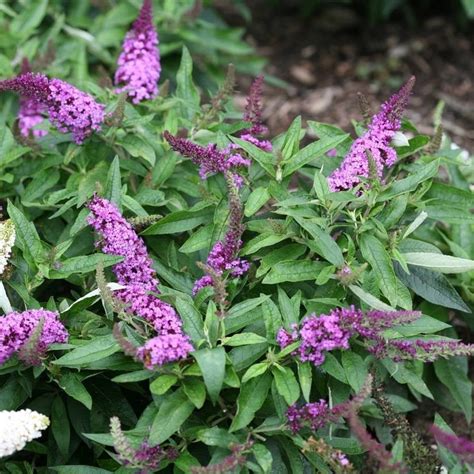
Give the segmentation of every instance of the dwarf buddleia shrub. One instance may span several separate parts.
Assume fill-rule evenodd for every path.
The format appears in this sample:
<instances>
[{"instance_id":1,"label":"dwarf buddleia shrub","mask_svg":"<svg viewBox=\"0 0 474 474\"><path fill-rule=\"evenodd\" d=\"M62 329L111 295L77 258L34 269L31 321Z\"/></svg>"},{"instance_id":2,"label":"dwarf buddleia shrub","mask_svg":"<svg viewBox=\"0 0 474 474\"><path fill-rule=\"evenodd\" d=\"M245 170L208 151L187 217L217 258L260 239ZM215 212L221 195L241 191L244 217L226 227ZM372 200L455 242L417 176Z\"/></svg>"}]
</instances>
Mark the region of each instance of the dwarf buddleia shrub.
<instances>
[{"instance_id":1,"label":"dwarf buddleia shrub","mask_svg":"<svg viewBox=\"0 0 474 474\"><path fill-rule=\"evenodd\" d=\"M76 473L139 472L212 473L398 472L435 473L444 465L449 472L464 472L473 461L472 441L457 437L439 411L470 422L472 415L471 381L468 376L469 337L473 271L472 160L443 137L439 112L432 137L421 134L403 114L417 88L412 77L376 111L366 111L364 120L354 121L355 137L333 125L296 118L285 133L271 138L262 118L262 77L255 78L243 112L232 106L232 67L218 92L208 100L192 80L193 62L187 47L182 49L180 64L168 94L161 79L152 2L145 1L124 42L113 87L90 81L87 91L78 88L73 71L57 78L48 70L34 70L34 62L12 62L18 73L0 82L4 122L0 130L2 220L0 224L0 319L0 472ZM420 416L424 429L416 432L410 422Z\"/></svg>"}]
</instances>

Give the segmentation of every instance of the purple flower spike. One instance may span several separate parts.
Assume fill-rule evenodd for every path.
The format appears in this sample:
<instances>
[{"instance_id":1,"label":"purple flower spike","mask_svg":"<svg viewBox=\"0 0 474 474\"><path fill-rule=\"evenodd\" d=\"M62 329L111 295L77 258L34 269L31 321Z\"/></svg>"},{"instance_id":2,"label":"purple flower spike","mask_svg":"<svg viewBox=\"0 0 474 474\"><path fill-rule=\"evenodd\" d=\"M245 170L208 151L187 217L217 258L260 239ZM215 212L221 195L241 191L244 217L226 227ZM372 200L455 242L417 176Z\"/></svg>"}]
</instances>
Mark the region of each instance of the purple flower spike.
<instances>
[{"instance_id":1,"label":"purple flower spike","mask_svg":"<svg viewBox=\"0 0 474 474\"><path fill-rule=\"evenodd\" d=\"M91 212L87 222L101 235L101 247L104 253L124 257L122 262L115 265L113 269L119 283L127 287L114 293L127 306L127 310L150 323L158 335L137 350L137 357L149 368L185 358L193 349L188 337L183 331L181 320L173 308L151 293L159 293L158 287L159 283L154 270L144 242L136 233L113 203L103 198L95 196L88 205Z\"/></svg>"},{"instance_id":2,"label":"purple flower spike","mask_svg":"<svg viewBox=\"0 0 474 474\"><path fill-rule=\"evenodd\" d=\"M144 364L149 369L186 358L189 352L193 350L188 337L182 333L174 334L160 335L147 341L144 346L140 347L137 352L137 356Z\"/></svg>"},{"instance_id":3,"label":"purple flower spike","mask_svg":"<svg viewBox=\"0 0 474 474\"><path fill-rule=\"evenodd\" d=\"M25 345L33 334L38 325L42 322L41 334L39 336L35 350L38 356L42 356L50 344L57 343L65 343L68 339L68 333L63 324L60 322L58 313L40 309L20 312L22 313L12 312L1 318L2 322L0 326L0 365L2 364Z\"/></svg>"},{"instance_id":4,"label":"purple flower spike","mask_svg":"<svg viewBox=\"0 0 474 474\"><path fill-rule=\"evenodd\" d=\"M29 137L31 132L34 137L41 137L47 135L48 131L39 129L34 129L34 127L42 122L47 111L45 105L32 97L20 97L20 106L18 114L19 125L20 133L25 137ZM22 65L22 75L32 71L29 64L28 59L24 59Z\"/></svg>"},{"instance_id":5,"label":"purple flower spike","mask_svg":"<svg viewBox=\"0 0 474 474\"><path fill-rule=\"evenodd\" d=\"M361 182L361 177L368 178L371 174L371 166L369 162L369 156L374 161L376 177L381 178L385 167L391 167L395 162L397 157L395 151L389 144L401 125L401 116L407 104L408 99L416 79L412 76L403 87L386 102L382 105L380 111L372 119L365 134L355 140L350 150L339 168L332 173L328 180L331 191L335 192L352 188Z\"/></svg>"},{"instance_id":6,"label":"purple flower spike","mask_svg":"<svg viewBox=\"0 0 474 474\"><path fill-rule=\"evenodd\" d=\"M18 92L24 99L32 99L45 107L51 121L62 133L72 132L75 143L80 144L95 131L100 131L104 118L104 106L96 102L92 96L81 91L70 84L58 79L48 79L45 75L38 73L26 73L11 79L0 82L0 90L10 90Z\"/></svg>"},{"instance_id":7,"label":"purple flower spike","mask_svg":"<svg viewBox=\"0 0 474 474\"><path fill-rule=\"evenodd\" d=\"M264 77L263 75L259 75L252 83L246 105L244 116L244 120L252 124L250 128L244 131L240 138L248 142L253 144L263 150L268 152L272 152L272 145L270 141L266 140L262 140L257 137L267 133L268 131L267 127L263 125L262 116L262 107L261 103L262 93L262 89Z\"/></svg>"},{"instance_id":8,"label":"purple flower spike","mask_svg":"<svg viewBox=\"0 0 474 474\"><path fill-rule=\"evenodd\" d=\"M465 438L459 437L454 434L448 433L433 425L430 430L437 442L444 446L453 453L463 462L469 464L474 464L474 442L471 441Z\"/></svg>"},{"instance_id":9,"label":"purple flower spike","mask_svg":"<svg viewBox=\"0 0 474 474\"><path fill-rule=\"evenodd\" d=\"M229 145L225 150L219 150L215 144L210 144L205 147L194 143L187 139L174 136L166 130L163 135L173 150L179 153L185 157L191 158L192 161L200 167L199 173L201 178L205 179L210 175L218 173L224 173L228 170L238 167L246 166L250 166L250 161L244 158L239 153L234 153L236 145Z\"/></svg>"},{"instance_id":10,"label":"purple flower spike","mask_svg":"<svg viewBox=\"0 0 474 474\"><path fill-rule=\"evenodd\" d=\"M123 83L123 86L118 88L116 92L120 93L125 91L135 104L147 99L152 99L158 95L158 81L160 76L161 70L158 45L158 36L153 23L153 16L151 0L144 0L141 10L131 29L127 34L123 43L122 51L118 59L118 66L115 76L115 84L119 86Z\"/></svg>"}]
</instances>

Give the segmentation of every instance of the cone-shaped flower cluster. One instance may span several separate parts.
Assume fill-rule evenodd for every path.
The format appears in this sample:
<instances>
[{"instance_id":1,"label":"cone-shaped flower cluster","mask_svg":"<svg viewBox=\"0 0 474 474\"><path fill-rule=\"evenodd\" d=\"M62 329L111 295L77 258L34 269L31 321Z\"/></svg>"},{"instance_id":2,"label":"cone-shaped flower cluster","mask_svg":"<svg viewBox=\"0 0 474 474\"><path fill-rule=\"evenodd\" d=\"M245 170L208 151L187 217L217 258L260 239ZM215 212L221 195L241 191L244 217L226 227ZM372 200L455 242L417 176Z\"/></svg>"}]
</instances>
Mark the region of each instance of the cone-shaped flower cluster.
<instances>
[{"instance_id":1,"label":"cone-shaped flower cluster","mask_svg":"<svg viewBox=\"0 0 474 474\"><path fill-rule=\"evenodd\" d=\"M38 360L45 352L50 344L57 343L65 343L68 339L68 333L63 324L60 322L58 313L49 311L42 309L35 309L19 313L15 312L10 313L0 318L0 364L2 364L14 354L23 348L35 334L36 329L40 325L41 332L37 334L34 342L35 346L30 351L34 351L36 356L33 360Z\"/></svg>"},{"instance_id":2,"label":"cone-shaped flower cluster","mask_svg":"<svg viewBox=\"0 0 474 474\"><path fill-rule=\"evenodd\" d=\"M34 129L34 127L42 122L47 111L45 105L37 100L33 97L22 96L20 99L20 105L18 115L20 133L25 137L29 137L31 132L34 137L40 137L44 136L48 133L46 130ZM24 74L31 72L31 68L27 59L24 59L22 65L21 73Z\"/></svg>"},{"instance_id":3,"label":"cone-shaped flower cluster","mask_svg":"<svg viewBox=\"0 0 474 474\"><path fill-rule=\"evenodd\" d=\"M11 254L12 248L15 242L15 227L12 220L8 220L0 222L0 277L4 272L7 264Z\"/></svg>"},{"instance_id":4,"label":"cone-shaped flower cluster","mask_svg":"<svg viewBox=\"0 0 474 474\"><path fill-rule=\"evenodd\" d=\"M228 227L223 240L216 242L208 256L207 262L207 266L210 271L210 275L206 275L196 281L193 290L194 295L201 289L207 286L211 286L215 284L213 277L220 276L227 270L232 277L237 277L241 276L249 270L249 263L237 256L242 244L241 238L244 230L242 222L243 215L242 210L242 206L240 201L238 188L232 175L226 174L227 183L229 191L229 207L230 215Z\"/></svg>"},{"instance_id":5,"label":"cone-shaped flower cluster","mask_svg":"<svg viewBox=\"0 0 474 474\"><path fill-rule=\"evenodd\" d=\"M96 102L92 96L81 91L70 84L58 79L48 79L44 74L36 73L26 73L11 79L0 81L0 90L10 90L18 92L21 96L22 100L33 99L36 103L45 108L51 122L60 131L64 133L71 132L76 143L80 144L95 131L100 131L104 118L104 106Z\"/></svg>"},{"instance_id":6,"label":"cone-shaped flower cluster","mask_svg":"<svg viewBox=\"0 0 474 474\"><path fill-rule=\"evenodd\" d=\"M49 418L35 411L27 409L16 411L0 411L0 458L11 455L15 452L23 449L27 443L41 436L41 431L46 429L49 425Z\"/></svg>"},{"instance_id":7,"label":"cone-shaped flower cluster","mask_svg":"<svg viewBox=\"0 0 474 474\"><path fill-rule=\"evenodd\" d=\"M144 0L141 10L131 29L127 34L124 41L121 54L118 59L118 66L115 76L115 82L117 86L124 85L117 89L117 93L127 92L133 103L138 103L143 100L148 99L152 99L158 95L158 82L161 70L158 45L158 36L153 23L153 17L151 0Z\"/></svg>"},{"instance_id":8,"label":"cone-shaped flower cluster","mask_svg":"<svg viewBox=\"0 0 474 474\"><path fill-rule=\"evenodd\" d=\"M346 156L340 167L329 176L328 181L331 191L338 191L350 189L360 183L361 177L368 178L373 174L382 179L384 169L393 165L397 158L395 150L389 145L401 125L401 116L406 106L415 81L413 76L401 89L382 105L380 111L372 119L365 134L355 140L349 152Z\"/></svg>"},{"instance_id":9,"label":"cone-shaped flower cluster","mask_svg":"<svg viewBox=\"0 0 474 474\"><path fill-rule=\"evenodd\" d=\"M409 323L420 317L421 313L410 311L375 311L363 312L352 307L348 308L333 309L329 315L311 315L304 319L300 326L293 325L291 332L281 328L276 338L282 348L294 342L300 341L300 345L293 354L303 361L311 361L314 365L319 366L325 361L325 351L349 348L349 339L353 336L360 336L366 344L368 350L378 358L390 357L395 361L418 359L432 361L439 357L445 357L457 355L467 355L474 352L474 345L463 344L454 340L431 340L427 341L419 339L388 339L384 337L384 331L395 326Z\"/></svg>"},{"instance_id":10,"label":"cone-shaped flower cluster","mask_svg":"<svg viewBox=\"0 0 474 474\"><path fill-rule=\"evenodd\" d=\"M235 152L236 146L232 144L223 150L219 150L215 144L210 144L205 147L194 143L187 139L174 136L165 130L164 136L174 151L179 152L182 156L190 158L194 163L200 167L199 174L202 179L206 179L209 175L219 173L224 173L229 170L239 167L250 167L250 160L243 158L240 154Z\"/></svg>"},{"instance_id":11,"label":"cone-shaped flower cluster","mask_svg":"<svg viewBox=\"0 0 474 474\"><path fill-rule=\"evenodd\" d=\"M119 283L128 288L118 291L114 294L127 305L128 311L142 318L150 323L158 334L157 336L138 349L137 355L148 368L185 358L193 348L188 338L182 330L182 322L173 308L155 296L151 292L159 293L158 287L159 282L154 271L143 240L139 237L114 204L107 200L96 196L92 200L88 206L91 211L88 221L101 237L101 246L104 253L123 257L123 261L115 265L113 269Z\"/></svg>"},{"instance_id":12,"label":"cone-shaped flower cluster","mask_svg":"<svg viewBox=\"0 0 474 474\"><path fill-rule=\"evenodd\" d=\"M262 88L264 77L263 75L259 75L252 83L246 105L244 116L244 120L251 123L251 127L243 132L240 138L255 145L261 149L268 152L272 152L272 145L270 141L258 138L268 132L267 127L263 125L262 118L262 107L261 103L262 93Z\"/></svg>"}]
</instances>

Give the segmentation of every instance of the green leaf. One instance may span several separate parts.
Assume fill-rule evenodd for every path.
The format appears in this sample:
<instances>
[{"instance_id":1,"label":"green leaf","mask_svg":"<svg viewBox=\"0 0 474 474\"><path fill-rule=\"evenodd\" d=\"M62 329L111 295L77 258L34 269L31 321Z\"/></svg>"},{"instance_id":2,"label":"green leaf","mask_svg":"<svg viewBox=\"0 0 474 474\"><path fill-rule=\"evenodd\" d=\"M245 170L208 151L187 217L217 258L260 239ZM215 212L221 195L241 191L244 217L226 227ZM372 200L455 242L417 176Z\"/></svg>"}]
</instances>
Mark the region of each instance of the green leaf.
<instances>
[{"instance_id":1,"label":"green leaf","mask_svg":"<svg viewBox=\"0 0 474 474\"><path fill-rule=\"evenodd\" d=\"M206 225L202 227L192 234L190 238L179 248L179 251L183 253L192 253L210 247L214 227L211 223L211 225Z\"/></svg>"},{"instance_id":2,"label":"green leaf","mask_svg":"<svg viewBox=\"0 0 474 474\"><path fill-rule=\"evenodd\" d=\"M288 367L278 366L274 366L272 369L272 373L274 377L278 393L283 397L288 405L292 405L298 400L300 393L300 388L295 376L292 370Z\"/></svg>"},{"instance_id":3,"label":"green leaf","mask_svg":"<svg viewBox=\"0 0 474 474\"><path fill-rule=\"evenodd\" d=\"M105 268L113 265L123 260L123 257L103 254L92 254L92 255L73 257L59 262L58 268L50 271L49 278L54 279L63 279L68 277L73 274L82 274L91 272L96 270L99 264Z\"/></svg>"},{"instance_id":4,"label":"green leaf","mask_svg":"<svg viewBox=\"0 0 474 474\"><path fill-rule=\"evenodd\" d=\"M83 404L87 409L91 410L92 406L92 398L91 396L83 384L79 375L73 372L64 372L61 377L59 381L59 386L64 390L66 394Z\"/></svg>"},{"instance_id":5,"label":"green leaf","mask_svg":"<svg viewBox=\"0 0 474 474\"><path fill-rule=\"evenodd\" d=\"M229 433L225 429L214 426L215 427L203 429L198 431L196 435L196 439L202 442L208 446L216 446L228 449L230 445L238 443L238 438L235 436Z\"/></svg>"},{"instance_id":6,"label":"green leaf","mask_svg":"<svg viewBox=\"0 0 474 474\"><path fill-rule=\"evenodd\" d=\"M192 352L192 355L196 360L201 370L207 390L212 402L215 404L222 387L225 373L225 369L226 355L224 347L217 347L211 349L207 348Z\"/></svg>"},{"instance_id":7,"label":"green leaf","mask_svg":"<svg viewBox=\"0 0 474 474\"><path fill-rule=\"evenodd\" d=\"M385 367L389 373L389 375L395 379L399 383L404 384L408 384L412 389L421 394L431 399L435 398L434 397L421 376L411 370L403 364L397 363L389 359L383 359L381 362Z\"/></svg>"},{"instance_id":8,"label":"green leaf","mask_svg":"<svg viewBox=\"0 0 474 474\"><path fill-rule=\"evenodd\" d=\"M168 394L161 404L152 424L150 431L149 442L152 445L161 444L176 432L191 414L194 409L194 404L188 398L182 389L179 389L173 393Z\"/></svg>"},{"instance_id":9,"label":"green leaf","mask_svg":"<svg viewBox=\"0 0 474 474\"><path fill-rule=\"evenodd\" d=\"M156 375L151 371L147 369L142 369L144 370L139 370L127 373L122 374L112 378L111 381L115 383L131 383L146 380Z\"/></svg>"},{"instance_id":10,"label":"green leaf","mask_svg":"<svg viewBox=\"0 0 474 474\"><path fill-rule=\"evenodd\" d=\"M365 363L361 356L352 351L342 351L341 361L346 375L347 380L355 393L358 393L362 388L367 377L368 371Z\"/></svg>"},{"instance_id":11,"label":"green leaf","mask_svg":"<svg viewBox=\"0 0 474 474\"><path fill-rule=\"evenodd\" d=\"M271 452L264 445L259 443L252 446L252 451L258 463L262 469L264 474L271 473L272 471L273 457ZM297 474L296 472L292 474Z\"/></svg>"},{"instance_id":12,"label":"green leaf","mask_svg":"<svg viewBox=\"0 0 474 474\"><path fill-rule=\"evenodd\" d=\"M394 311L394 308L388 305L377 298L356 285L349 285L349 289L365 303L371 307L378 310L385 311Z\"/></svg>"},{"instance_id":13,"label":"green leaf","mask_svg":"<svg viewBox=\"0 0 474 474\"><path fill-rule=\"evenodd\" d=\"M255 145L244 140L234 137L230 136L229 138L236 144L241 148L267 172L271 177L275 178L275 168L274 159L272 154L264 151Z\"/></svg>"},{"instance_id":14,"label":"green leaf","mask_svg":"<svg viewBox=\"0 0 474 474\"><path fill-rule=\"evenodd\" d=\"M195 377L190 378L183 379L183 388L186 395L193 404L198 409L202 408L205 402L206 396L206 388L204 383Z\"/></svg>"},{"instance_id":15,"label":"green leaf","mask_svg":"<svg viewBox=\"0 0 474 474\"><path fill-rule=\"evenodd\" d=\"M451 205L427 205L425 208L429 218L438 221L445 223L455 224L474 223L474 215L469 208L464 208L455 207Z\"/></svg>"},{"instance_id":16,"label":"green leaf","mask_svg":"<svg viewBox=\"0 0 474 474\"><path fill-rule=\"evenodd\" d=\"M377 202L390 200L394 197L414 190L421 183L437 175L439 166L439 159L426 164L420 164L420 165L417 171L410 173L408 177L401 180L395 181L389 186L387 190L381 193L377 198Z\"/></svg>"},{"instance_id":17,"label":"green leaf","mask_svg":"<svg viewBox=\"0 0 474 474\"><path fill-rule=\"evenodd\" d=\"M193 342L196 343L204 339L205 339L204 330L203 320L201 315L194 305L190 303L183 298L178 297L176 300L176 308L183 322L184 329L186 334L188 334Z\"/></svg>"},{"instance_id":18,"label":"green leaf","mask_svg":"<svg viewBox=\"0 0 474 474\"><path fill-rule=\"evenodd\" d=\"M472 383L467 375L463 362L458 358L453 358L449 359L439 359L434 362L435 373L439 380L446 386L456 402L463 411L464 414L468 423L470 423L472 419Z\"/></svg>"},{"instance_id":19,"label":"green leaf","mask_svg":"<svg viewBox=\"0 0 474 474\"><path fill-rule=\"evenodd\" d=\"M227 316L224 321L227 335L234 332L249 324L255 320L255 315L254 310L260 306L260 305L271 297L266 295L262 295L256 298L251 298L243 301L231 307L227 314Z\"/></svg>"},{"instance_id":20,"label":"green leaf","mask_svg":"<svg viewBox=\"0 0 474 474\"><path fill-rule=\"evenodd\" d=\"M266 336L268 341L275 341L277 334L279 330L283 325L282 317L280 312L278 308L272 300L268 298L262 305L262 310L264 322L266 330Z\"/></svg>"},{"instance_id":21,"label":"green leaf","mask_svg":"<svg viewBox=\"0 0 474 474\"><path fill-rule=\"evenodd\" d=\"M269 246L273 246L278 243L289 238L290 236L286 234L281 235L272 233L263 233L248 241L241 251L241 255L249 255L254 253L261 249Z\"/></svg>"},{"instance_id":22,"label":"green leaf","mask_svg":"<svg viewBox=\"0 0 474 474\"><path fill-rule=\"evenodd\" d=\"M293 121L284 136L284 140L281 149L282 156L284 162L288 161L294 154L298 152L300 139L301 135L301 116L297 116Z\"/></svg>"},{"instance_id":23,"label":"green leaf","mask_svg":"<svg viewBox=\"0 0 474 474\"><path fill-rule=\"evenodd\" d=\"M390 302L393 307L397 306L398 300L398 290L397 279L389 256L383 244L375 237L366 233L360 236L361 251L364 258L369 263L373 270L377 279L379 287L384 295Z\"/></svg>"},{"instance_id":24,"label":"green leaf","mask_svg":"<svg viewBox=\"0 0 474 474\"><path fill-rule=\"evenodd\" d=\"M283 177L289 176L295 173L299 169L324 155L328 151L343 142L349 135L347 134L333 137L326 137L310 144L291 157L290 161L284 166Z\"/></svg>"},{"instance_id":25,"label":"green leaf","mask_svg":"<svg viewBox=\"0 0 474 474\"><path fill-rule=\"evenodd\" d=\"M260 344L256 344L249 346L245 346L237 347L231 350L229 354L230 359L236 372L238 372L246 368L256 361L261 358L261 356L267 352L268 347L268 343L262 343Z\"/></svg>"},{"instance_id":26,"label":"green leaf","mask_svg":"<svg viewBox=\"0 0 474 474\"><path fill-rule=\"evenodd\" d=\"M30 3L27 9L22 9L21 13L11 22L10 27L11 32L24 38L28 37L42 21L46 13L48 5L48 0L37 0Z\"/></svg>"},{"instance_id":27,"label":"green leaf","mask_svg":"<svg viewBox=\"0 0 474 474\"><path fill-rule=\"evenodd\" d=\"M295 219L301 227L303 227L314 239L314 248L311 249L317 252L317 253L331 263L337 266L342 266L344 263L343 255L339 247L329 233L320 228L317 224L310 221L311 220L296 217Z\"/></svg>"},{"instance_id":28,"label":"green leaf","mask_svg":"<svg viewBox=\"0 0 474 474\"><path fill-rule=\"evenodd\" d=\"M149 227L142 233L145 235L161 235L179 233L191 230L196 227L204 223L207 223L212 217L213 211L208 206L197 210L183 210L172 212Z\"/></svg>"},{"instance_id":29,"label":"green leaf","mask_svg":"<svg viewBox=\"0 0 474 474\"><path fill-rule=\"evenodd\" d=\"M246 383L249 380L255 377L257 377L261 375L266 372L269 367L269 366L268 362L261 362L263 363L258 363L253 365L247 369L242 378L242 383Z\"/></svg>"},{"instance_id":30,"label":"green leaf","mask_svg":"<svg viewBox=\"0 0 474 474\"><path fill-rule=\"evenodd\" d=\"M321 270L327 266L327 264L321 262L308 260L299 260L295 261L286 261L276 264L265 277L262 282L264 284L276 284L284 282L295 282L311 280L315 280Z\"/></svg>"},{"instance_id":31,"label":"green leaf","mask_svg":"<svg viewBox=\"0 0 474 474\"><path fill-rule=\"evenodd\" d=\"M325 354L325 359L324 363L319 367L323 370L330 375L341 382L347 384L348 382L345 371L341 364L334 355L329 352Z\"/></svg>"},{"instance_id":32,"label":"green leaf","mask_svg":"<svg viewBox=\"0 0 474 474\"><path fill-rule=\"evenodd\" d=\"M56 396L53 401L51 408L51 427L55 441L63 457L67 458L68 456L70 440L70 427L65 405L60 396Z\"/></svg>"},{"instance_id":33,"label":"green leaf","mask_svg":"<svg viewBox=\"0 0 474 474\"><path fill-rule=\"evenodd\" d=\"M308 402L310 401L310 397L312 382L312 368L311 363L307 362L303 363L299 362L297 365L298 371L298 375L299 381L304 398Z\"/></svg>"},{"instance_id":34,"label":"green leaf","mask_svg":"<svg viewBox=\"0 0 474 474\"><path fill-rule=\"evenodd\" d=\"M268 188L264 187L258 187L252 191L248 198L245 204L245 208L244 213L247 218L253 215L269 200L271 196L268 190Z\"/></svg>"},{"instance_id":35,"label":"green leaf","mask_svg":"<svg viewBox=\"0 0 474 474\"><path fill-rule=\"evenodd\" d=\"M398 278L407 286L417 294L429 302L450 308L456 309L467 313L471 313L469 306L467 306L445 276L434 271L419 267L409 266L410 274L405 273L401 267L395 261L395 268Z\"/></svg>"},{"instance_id":36,"label":"green leaf","mask_svg":"<svg viewBox=\"0 0 474 474\"><path fill-rule=\"evenodd\" d=\"M183 46L180 65L176 75L176 81L177 85L176 90L176 96L183 100L183 104L180 104L181 113L190 120L198 109L199 101L199 93L193 82L192 76L193 68L193 64L191 56L186 46Z\"/></svg>"},{"instance_id":37,"label":"green leaf","mask_svg":"<svg viewBox=\"0 0 474 474\"><path fill-rule=\"evenodd\" d=\"M272 377L267 373L257 378L254 378L244 384L243 385L237 400L237 412L228 431L230 432L234 432L246 427L254 418L257 411L261 408L267 397L272 381Z\"/></svg>"},{"instance_id":38,"label":"green leaf","mask_svg":"<svg viewBox=\"0 0 474 474\"><path fill-rule=\"evenodd\" d=\"M25 217L23 213L10 202L8 202L8 214L15 225L16 234L16 238L23 250L31 256L33 262L37 264L44 261L46 257L44 248L35 227L33 223Z\"/></svg>"},{"instance_id":39,"label":"green leaf","mask_svg":"<svg viewBox=\"0 0 474 474\"><path fill-rule=\"evenodd\" d=\"M111 334L106 336L98 337L87 343L74 349L58 359L52 362L53 364L61 366L76 367L84 366L93 362L104 358L119 351L119 345Z\"/></svg>"},{"instance_id":40,"label":"green leaf","mask_svg":"<svg viewBox=\"0 0 474 474\"><path fill-rule=\"evenodd\" d=\"M117 205L120 209L121 199L121 183L120 164L118 156L115 156L114 160L113 160L108 172L107 177L105 189L105 197L110 201Z\"/></svg>"},{"instance_id":41,"label":"green leaf","mask_svg":"<svg viewBox=\"0 0 474 474\"><path fill-rule=\"evenodd\" d=\"M156 160L156 156L154 148L141 137L137 135L128 134L124 137L116 141L117 144L122 146L132 157L144 159L150 166L150 167L154 167Z\"/></svg>"},{"instance_id":42,"label":"green leaf","mask_svg":"<svg viewBox=\"0 0 474 474\"><path fill-rule=\"evenodd\" d=\"M163 395L177 382L178 378L176 375L166 374L161 375L151 382L150 387L150 392L156 395Z\"/></svg>"},{"instance_id":43,"label":"green leaf","mask_svg":"<svg viewBox=\"0 0 474 474\"><path fill-rule=\"evenodd\" d=\"M264 342L268 342L266 338L253 333L245 332L236 334L228 338L226 338L224 344L228 346L240 346L256 344Z\"/></svg>"},{"instance_id":44,"label":"green leaf","mask_svg":"<svg viewBox=\"0 0 474 474\"><path fill-rule=\"evenodd\" d=\"M411 252L413 253L404 253L402 254L408 264L426 268L443 273L462 273L468 271L474 270L474 260L466 259L434 253Z\"/></svg>"}]
</instances>

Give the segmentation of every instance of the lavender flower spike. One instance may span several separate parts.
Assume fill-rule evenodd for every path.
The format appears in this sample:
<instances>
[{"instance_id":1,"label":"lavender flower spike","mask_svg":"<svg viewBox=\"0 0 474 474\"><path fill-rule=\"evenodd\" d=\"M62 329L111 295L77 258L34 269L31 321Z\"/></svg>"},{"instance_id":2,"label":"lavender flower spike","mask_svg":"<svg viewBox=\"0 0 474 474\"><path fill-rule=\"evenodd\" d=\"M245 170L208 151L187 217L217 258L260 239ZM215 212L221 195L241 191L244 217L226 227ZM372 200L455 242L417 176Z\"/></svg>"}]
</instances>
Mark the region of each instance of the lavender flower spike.
<instances>
[{"instance_id":1,"label":"lavender flower spike","mask_svg":"<svg viewBox=\"0 0 474 474\"><path fill-rule=\"evenodd\" d=\"M10 90L18 92L24 98L33 99L39 104L44 105L51 121L62 133L72 132L75 143L80 144L95 131L100 131L104 118L104 105L97 103L92 96L81 91L70 84L58 79L48 79L44 74L36 73L26 73L11 79L0 81L0 90Z\"/></svg>"},{"instance_id":2,"label":"lavender flower spike","mask_svg":"<svg viewBox=\"0 0 474 474\"><path fill-rule=\"evenodd\" d=\"M233 153L235 146L231 145L224 150L219 150L215 144L210 144L205 147L194 143L187 139L174 136L166 130L163 135L170 145L172 149L185 157L191 158L192 161L200 167L199 175L202 179L206 179L209 175L217 173L225 173L226 171L239 166L250 166L250 161L243 158L239 153Z\"/></svg>"},{"instance_id":3,"label":"lavender flower spike","mask_svg":"<svg viewBox=\"0 0 474 474\"><path fill-rule=\"evenodd\" d=\"M35 331L38 325L42 324L41 330L35 350L37 351L39 356L43 355L50 344L57 343L65 343L68 339L68 334L63 324L60 322L58 313L53 312L42 309L23 311L22 313L13 312L1 318L0 331L0 365L10 358L13 354L23 348Z\"/></svg>"},{"instance_id":4,"label":"lavender flower spike","mask_svg":"<svg viewBox=\"0 0 474 474\"><path fill-rule=\"evenodd\" d=\"M149 322L158 334L155 338L151 339L142 347L138 349L138 358L143 361L148 368L185 358L193 349L188 337L182 330L182 322L173 308L152 294L159 293L158 287L159 283L154 270L144 242L136 233L130 224L121 214L114 204L105 199L95 196L88 205L91 212L87 222L101 235L101 246L104 253L123 257L123 261L114 266L113 270L117 277L118 282L127 287L114 294L126 304L129 312L136 315Z\"/></svg>"},{"instance_id":5,"label":"lavender flower spike","mask_svg":"<svg viewBox=\"0 0 474 474\"><path fill-rule=\"evenodd\" d=\"M340 167L329 176L328 180L331 191L339 191L352 188L361 182L361 177L368 178L371 174L371 164L368 160L373 160L376 176L381 179L385 167L391 167L395 162L397 157L394 149L390 147L390 143L396 132L400 129L401 123L400 118L407 104L408 99L416 79L412 76L401 89L382 105L380 111L372 119L365 134L355 140L349 152L346 156Z\"/></svg>"},{"instance_id":6,"label":"lavender flower spike","mask_svg":"<svg viewBox=\"0 0 474 474\"><path fill-rule=\"evenodd\" d=\"M131 29L127 34L123 43L122 51L118 59L118 68L115 74L115 85L123 84L123 86L118 88L116 93L127 92L133 103L138 103L146 99L152 99L158 95L158 88L157 84L160 76L161 70L158 45L158 36L153 23L152 5L151 0L144 0L141 10Z\"/></svg>"},{"instance_id":7,"label":"lavender flower spike","mask_svg":"<svg viewBox=\"0 0 474 474\"><path fill-rule=\"evenodd\" d=\"M33 97L20 97L20 105L18 113L18 117L20 133L25 137L29 137L30 131L34 137L41 137L47 135L47 130L34 129L35 126L43 122L45 113L47 112L44 104L38 101ZM27 59L24 59L22 65L22 74L25 74L31 71L29 63Z\"/></svg>"},{"instance_id":8,"label":"lavender flower spike","mask_svg":"<svg viewBox=\"0 0 474 474\"><path fill-rule=\"evenodd\" d=\"M246 105L244 116L244 120L252 124L250 128L244 131L240 138L250 143L251 143L265 151L270 152L272 151L272 145L270 141L258 139L258 136L265 134L268 130L266 126L263 125L262 118L262 104L261 106L262 89L264 77L263 75L259 75L252 83Z\"/></svg>"},{"instance_id":9,"label":"lavender flower spike","mask_svg":"<svg viewBox=\"0 0 474 474\"><path fill-rule=\"evenodd\" d=\"M474 464L474 442L464 438L448 433L433 425L430 430L438 443L444 446L453 453L463 462L469 464Z\"/></svg>"}]
</instances>

